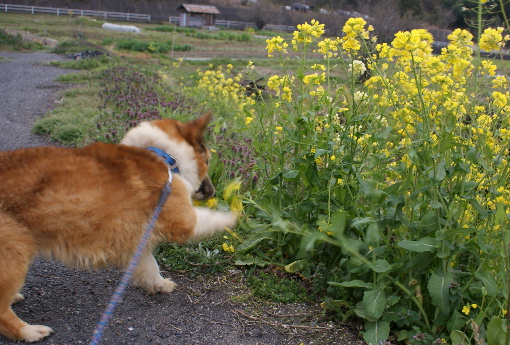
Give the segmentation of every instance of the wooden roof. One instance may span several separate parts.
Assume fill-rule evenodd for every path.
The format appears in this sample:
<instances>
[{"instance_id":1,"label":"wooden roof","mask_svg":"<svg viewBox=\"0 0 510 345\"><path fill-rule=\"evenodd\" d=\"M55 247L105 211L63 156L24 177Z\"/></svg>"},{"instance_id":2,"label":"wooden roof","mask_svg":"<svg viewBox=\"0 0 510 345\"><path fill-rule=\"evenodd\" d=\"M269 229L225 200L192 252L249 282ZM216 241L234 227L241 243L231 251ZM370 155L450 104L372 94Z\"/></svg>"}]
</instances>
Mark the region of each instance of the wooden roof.
<instances>
[{"instance_id":1,"label":"wooden roof","mask_svg":"<svg viewBox=\"0 0 510 345\"><path fill-rule=\"evenodd\" d=\"M179 10L183 10L187 12L194 13L219 14L220 13L218 9L214 6L198 5L186 4L182 4L176 9Z\"/></svg>"}]
</instances>

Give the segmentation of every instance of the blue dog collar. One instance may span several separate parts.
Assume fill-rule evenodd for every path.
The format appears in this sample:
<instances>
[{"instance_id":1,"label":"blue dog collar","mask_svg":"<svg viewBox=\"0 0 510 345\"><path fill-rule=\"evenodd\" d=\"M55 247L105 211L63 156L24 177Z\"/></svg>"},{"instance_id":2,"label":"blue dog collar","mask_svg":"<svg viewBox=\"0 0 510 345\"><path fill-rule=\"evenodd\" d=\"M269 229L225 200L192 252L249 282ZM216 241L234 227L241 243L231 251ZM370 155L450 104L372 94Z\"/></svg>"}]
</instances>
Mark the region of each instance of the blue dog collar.
<instances>
[{"instance_id":1,"label":"blue dog collar","mask_svg":"<svg viewBox=\"0 0 510 345\"><path fill-rule=\"evenodd\" d=\"M163 150L160 149L155 147L147 147L145 148L153 152L163 159L166 164L168 165L170 170L174 173L179 173L178 162L176 159Z\"/></svg>"}]
</instances>

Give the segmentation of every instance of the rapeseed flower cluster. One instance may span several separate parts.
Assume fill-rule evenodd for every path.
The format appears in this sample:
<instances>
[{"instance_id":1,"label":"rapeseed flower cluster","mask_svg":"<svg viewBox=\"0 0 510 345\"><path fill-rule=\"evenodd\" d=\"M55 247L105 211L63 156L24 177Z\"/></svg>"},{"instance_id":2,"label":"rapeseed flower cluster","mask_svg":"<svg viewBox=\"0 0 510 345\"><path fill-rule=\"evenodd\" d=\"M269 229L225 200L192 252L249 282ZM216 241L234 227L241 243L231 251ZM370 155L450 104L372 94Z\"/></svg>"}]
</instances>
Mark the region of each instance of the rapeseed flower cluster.
<instances>
[{"instance_id":1,"label":"rapeseed flower cluster","mask_svg":"<svg viewBox=\"0 0 510 345\"><path fill-rule=\"evenodd\" d=\"M428 31L420 29L396 33L392 42L375 45L375 52L369 50L372 29L363 18L351 18L344 24L342 38L322 38L323 26L316 22L297 27L292 44L295 50L299 45L310 46L317 42L315 52L322 54L326 62L307 65L306 59L301 59L303 66L295 75L271 76L267 86L276 92L277 101L271 119L282 119L275 128L284 128L295 163L293 173L286 176L291 180L308 163L316 169L308 175L316 177L315 184L327 181L318 191L328 190L328 199L322 203L342 207L350 201L344 200L356 196L355 185L362 185L360 197L349 212L360 217L366 216L359 209L367 206L371 200L379 200L376 214L385 202L392 203L392 218L398 213L407 225L394 230L395 237L401 239L413 238L421 227L434 229L426 236L432 236L436 231L446 238L443 255L451 258L447 266L456 267L463 260L449 251L450 241L473 241L479 228L496 238L503 227L494 225L494 213L501 208L506 216L510 213L510 185L507 181L510 150L510 97L508 78L497 74L497 68L493 60L473 61L473 35L464 29L456 29L448 36L449 44L438 54L433 54L433 37ZM486 50L500 50L507 40L500 28L483 31L479 46ZM461 296L455 301L457 313L469 314L479 307L471 297ZM333 66L343 66L348 86L335 84L331 75ZM277 39L268 44L268 54L276 51L286 55L284 41ZM461 233L458 229L473 230L472 237L442 235L448 231ZM444 216L439 223L431 225L422 217ZM352 162L360 162L355 176L349 174ZM383 198L392 190L400 191L391 201ZM369 79L361 83L359 76L369 71ZM281 144L285 139L280 130L275 130ZM283 166L291 165L291 160L282 161ZM479 77L475 90L472 80ZM369 193L371 187L378 191ZM342 201L335 204L335 198Z\"/></svg>"},{"instance_id":2,"label":"rapeseed flower cluster","mask_svg":"<svg viewBox=\"0 0 510 345\"><path fill-rule=\"evenodd\" d=\"M298 44L300 43L306 46L313 41L313 38L318 38L324 34L324 24L321 24L317 21L313 19L310 24L306 23L297 25L298 30L293 32L293 41L292 39L293 50L298 50Z\"/></svg>"},{"instance_id":3,"label":"rapeseed flower cluster","mask_svg":"<svg viewBox=\"0 0 510 345\"><path fill-rule=\"evenodd\" d=\"M286 43L282 37L278 36L270 39L267 39L266 42L267 44L266 49L268 53L268 57L273 57L273 52L277 51L281 54L283 54L287 53L286 47L287 48L288 47L288 43Z\"/></svg>"},{"instance_id":4,"label":"rapeseed flower cluster","mask_svg":"<svg viewBox=\"0 0 510 345\"><path fill-rule=\"evenodd\" d=\"M229 63L225 68L218 66L215 70L213 65L209 65L209 69L205 71L197 70L198 80L194 86L183 88L185 92L192 95L196 99L206 103L217 112L221 112L226 109L233 118L237 118L243 123L249 124L253 119L255 99L255 95L248 95L243 84L243 73L233 73L233 66Z\"/></svg>"},{"instance_id":5,"label":"rapeseed flower cluster","mask_svg":"<svg viewBox=\"0 0 510 345\"><path fill-rule=\"evenodd\" d=\"M504 44L502 33L505 29L501 27L496 28L487 28L481 36L480 38L479 47L484 50L489 51L498 50L502 48Z\"/></svg>"}]
</instances>

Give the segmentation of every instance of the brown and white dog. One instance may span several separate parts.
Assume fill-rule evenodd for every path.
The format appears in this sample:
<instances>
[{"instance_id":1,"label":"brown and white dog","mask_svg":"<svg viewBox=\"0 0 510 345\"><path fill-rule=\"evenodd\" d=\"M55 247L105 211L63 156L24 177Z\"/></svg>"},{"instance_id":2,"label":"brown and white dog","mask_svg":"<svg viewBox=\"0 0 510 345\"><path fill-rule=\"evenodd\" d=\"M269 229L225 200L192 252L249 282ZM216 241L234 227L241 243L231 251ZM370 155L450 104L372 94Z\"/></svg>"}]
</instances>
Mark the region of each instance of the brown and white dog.
<instances>
[{"instance_id":1,"label":"brown and white dog","mask_svg":"<svg viewBox=\"0 0 510 345\"><path fill-rule=\"evenodd\" d=\"M175 289L176 283L162 277L151 250L161 241L182 242L235 226L238 217L229 212L221 212L193 206L191 198L203 200L214 196L214 189L207 174L210 153L204 141L204 131L209 121L207 115L190 122L180 122L168 119L142 123L128 132L120 145L97 143L81 148L40 147L0 152L0 334L10 339L31 342L39 341L51 333L53 329L40 325L30 325L18 318L11 308L11 304L24 299L20 293L30 264L38 254L61 261L70 266L99 268L109 265L126 267L137 246L169 175L167 164L146 146L157 147L177 159L179 174L173 174L172 191L162 210L151 238L133 275L133 283L152 293L169 293Z\"/></svg>"}]
</instances>

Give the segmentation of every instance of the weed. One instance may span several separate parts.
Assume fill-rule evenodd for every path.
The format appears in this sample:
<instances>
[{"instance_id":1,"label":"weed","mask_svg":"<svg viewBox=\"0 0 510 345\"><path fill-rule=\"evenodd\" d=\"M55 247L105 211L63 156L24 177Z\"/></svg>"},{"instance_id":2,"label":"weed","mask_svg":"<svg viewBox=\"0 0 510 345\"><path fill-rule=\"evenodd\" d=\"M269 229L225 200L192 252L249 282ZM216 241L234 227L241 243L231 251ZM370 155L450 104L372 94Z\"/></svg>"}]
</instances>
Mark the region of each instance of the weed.
<instances>
[{"instance_id":1,"label":"weed","mask_svg":"<svg viewBox=\"0 0 510 345\"><path fill-rule=\"evenodd\" d=\"M305 290L298 280L287 277L282 279L282 277L276 274L261 272L257 274L249 276L247 280L249 286L252 291L254 296L260 298L282 303L287 303L302 302L307 300L307 294Z\"/></svg>"},{"instance_id":2,"label":"weed","mask_svg":"<svg viewBox=\"0 0 510 345\"><path fill-rule=\"evenodd\" d=\"M103 55L98 57L94 57L77 60L65 61L53 61L49 64L63 68L72 69L89 70L104 67L111 63L112 57L105 55Z\"/></svg>"},{"instance_id":3,"label":"weed","mask_svg":"<svg viewBox=\"0 0 510 345\"><path fill-rule=\"evenodd\" d=\"M192 46L185 44L184 45L172 44L172 41L160 41L146 42L138 40L130 39L123 39L116 42L116 48L119 49L134 51L139 52L162 53L169 53L172 49L175 51L187 51L192 50Z\"/></svg>"},{"instance_id":4,"label":"weed","mask_svg":"<svg viewBox=\"0 0 510 345\"><path fill-rule=\"evenodd\" d=\"M209 241L196 244L189 244L185 246L174 244L164 244L158 247L156 251L156 256L161 263L168 269L176 271L186 271L191 277L203 274L213 274L223 272L231 266L229 257L219 249L220 246L209 239Z\"/></svg>"},{"instance_id":5,"label":"weed","mask_svg":"<svg viewBox=\"0 0 510 345\"><path fill-rule=\"evenodd\" d=\"M51 50L52 53L61 54L68 54L91 50L96 50L98 47L91 43L80 39L68 39L59 43L56 47Z\"/></svg>"},{"instance_id":6,"label":"weed","mask_svg":"<svg viewBox=\"0 0 510 345\"><path fill-rule=\"evenodd\" d=\"M228 32L223 32L223 31L218 34L210 34L202 32L196 32L186 33L186 36L198 39L210 39L217 40L238 41L242 41L246 42L251 40L252 36L251 34L247 33L243 33L239 34Z\"/></svg>"},{"instance_id":7,"label":"weed","mask_svg":"<svg viewBox=\"0 0 510 345\"><path fill-rule=\"evenodd\" d=\"M197 32L197 30L193 28L183 27L175 26L177 27L172 26L168 26L160 25L162 26L150 27L144 29L149 30L164 32L168 32L185 33L193 33Z\"/></svg>"},{"instance_id":8,"label":"weed","mask_svg":"<svg viewBox=\"0 0 510 345\"><path fill-rule=\"evenodd\" d=\"M0 28L0 49L10 49L16 51L24 50L27 49L31 49L33 46L33 44L25 43L23 40L22 35L18 34L13 35L8 33L4 30Z\"/></svg>"},{"instance_id":9,"label":"weed","mask_svg":"<svg viewBox=\"0 0 510 345\"><path fill-rule=\"evenodd\" d=\"M44 117L36 121L33 130L36 133L49 135L51 139L62 143L69 146L80 146L84 144L89 143L91 139L88 134L89 128L93 128L96 119L99 113L98 109L99 99L97 95L98 91L95 87L88 88L73 88L62 93L62 102L61 106L52 111Z\"/></svg>"}]
</instances>

